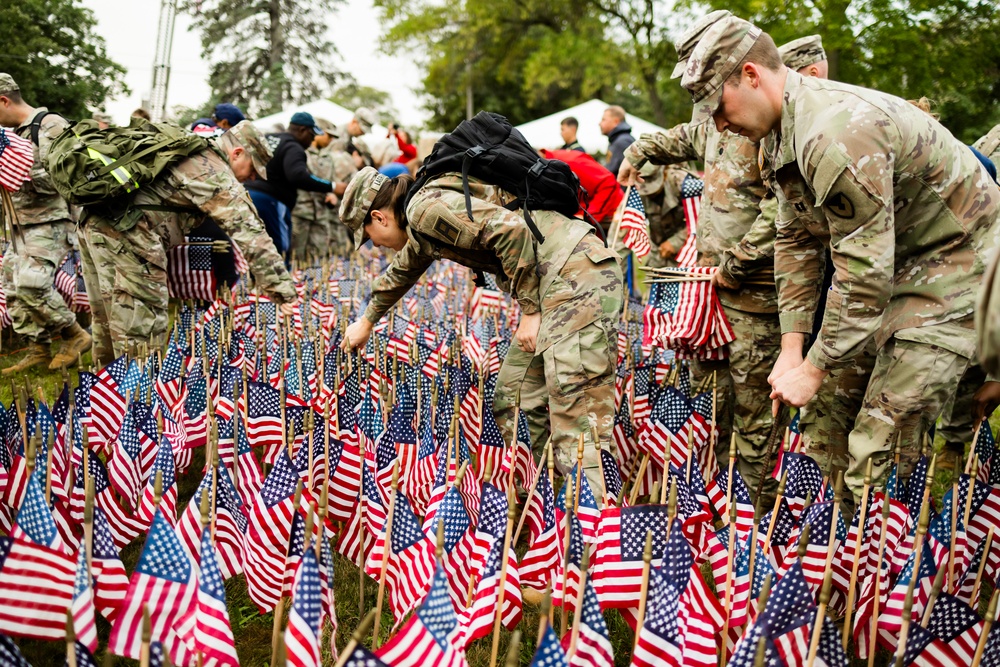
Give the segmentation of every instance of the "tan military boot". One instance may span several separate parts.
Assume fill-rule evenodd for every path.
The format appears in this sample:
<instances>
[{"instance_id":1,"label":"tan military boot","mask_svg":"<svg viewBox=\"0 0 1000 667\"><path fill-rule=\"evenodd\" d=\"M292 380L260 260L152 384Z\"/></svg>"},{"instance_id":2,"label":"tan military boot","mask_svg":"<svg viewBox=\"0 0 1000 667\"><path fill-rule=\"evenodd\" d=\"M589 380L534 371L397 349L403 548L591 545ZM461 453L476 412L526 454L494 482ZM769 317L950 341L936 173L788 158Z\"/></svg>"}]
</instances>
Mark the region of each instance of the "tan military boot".
<instances>
[{"instance_id":1,"label":"tan military boot","mask_svg":"<svg viewBox=\"0 0 1000 667\"><path fill-rule=\"evenodd\" d=\"M48 367L51 371L67 367L77 362L81 354L90 348L92 340L91 335L82 328L75 322L62 330L62 341L56 354L52 359Z\"/></svg>"},{"instance_id":2,"label":"tan military boot","mask_svg":"<svg viewBox=\"0 0 1000 667\"><path fill-rule=\"evenodd\" d=\"M24 371L36 365L47 364L51 361L51 357L49 349L49 343L40 343L36 342L31 344L29 348L28 354L17 363L0 371L5 376L10 375Z\"/></svg>"}]
</instances>

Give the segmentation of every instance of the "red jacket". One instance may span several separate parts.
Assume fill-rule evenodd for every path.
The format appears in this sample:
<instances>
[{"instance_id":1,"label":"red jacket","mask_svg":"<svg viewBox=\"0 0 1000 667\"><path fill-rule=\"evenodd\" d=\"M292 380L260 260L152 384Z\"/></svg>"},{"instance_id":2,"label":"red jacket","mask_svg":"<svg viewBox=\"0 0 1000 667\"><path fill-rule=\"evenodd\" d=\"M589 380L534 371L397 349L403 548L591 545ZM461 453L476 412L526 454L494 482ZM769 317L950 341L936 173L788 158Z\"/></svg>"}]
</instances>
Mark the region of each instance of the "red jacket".
<instances>
[{"instance_id":1,"label":"red jacket","mask_svg":"<svg viewBox=\"0 0 1000 667\"><path fill-rule=\"evenodd\" d=\"M393 161L405 164L417 157L417 149L415 145L404 142L401 136L397 132L395 138L402 154Z\"/></svg>"},{"instance_id":2,"label":"red jacket","mask_svg":"<svg viewBox=\"0 0 1000 667\"><path fill-rule=\"evenodd\" d=\"M544 150L544 158L564 161L578 177L581 185L588 195L587 210L597 222L606 222L612 219L624 196L615 176L588 154L574 150Z\"/></svg>"}]
</instances>

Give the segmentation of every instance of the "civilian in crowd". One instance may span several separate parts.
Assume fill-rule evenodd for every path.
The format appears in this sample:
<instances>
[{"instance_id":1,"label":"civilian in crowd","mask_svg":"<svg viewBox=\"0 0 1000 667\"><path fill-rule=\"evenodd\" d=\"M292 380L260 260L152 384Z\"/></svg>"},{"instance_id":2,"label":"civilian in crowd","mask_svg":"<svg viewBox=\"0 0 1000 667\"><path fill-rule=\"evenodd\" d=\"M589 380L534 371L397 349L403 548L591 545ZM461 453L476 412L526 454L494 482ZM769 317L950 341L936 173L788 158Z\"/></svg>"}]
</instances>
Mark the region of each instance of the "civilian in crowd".
<instances>
[{"instance_id":1,"label":"civilian in crowd","mask_svg":"<svg viewBox=\"0 0 1000 667\"><path fill-rule=\"evenodd\" d=\"M412 142L409 133L392 122L389 126L389 137L395 137L400 153L395 159L395 161L402 164L406 164L417 157L417 148Z\"/></svg>"},{"instance_id":2,"label":"civilian in crowd","mask_svg":"<svg viewBox=\"0 0 1000 667\"><path fill-rule=\"evenodd\" d=\"M579 125L578 120L574 117L570 116L563 119L560 125L560 132L564 143L559 150L573 150L586 153L586 151L577 139L577 134Z\"/></svg>"},{"instance_id":3,"label":"civilian in crowd","mask_svg":"<svg viewBox=\"0 0 1000 667\"><path fill-rule=\"evenodd\" d=\"M631 127L626 121L625 110L619 106L610 106L605 111L599 124L602 134L608 137L609 145L605 164L606 168L614 174L617 174L622 163L625 150L636 140L631 133Z\"/></svg>"},{"instance_id":4,"label":"civilian in crowd","mask_svg":"<svg viewBox=\"0 0 1000 667\"><path fill-rule=\"evenodd\" d=\"M215 107L212 119L221 130L224 132L246 119L241 110L236 105L229 103L220 103Z\"/></svg>"}]
</instances>

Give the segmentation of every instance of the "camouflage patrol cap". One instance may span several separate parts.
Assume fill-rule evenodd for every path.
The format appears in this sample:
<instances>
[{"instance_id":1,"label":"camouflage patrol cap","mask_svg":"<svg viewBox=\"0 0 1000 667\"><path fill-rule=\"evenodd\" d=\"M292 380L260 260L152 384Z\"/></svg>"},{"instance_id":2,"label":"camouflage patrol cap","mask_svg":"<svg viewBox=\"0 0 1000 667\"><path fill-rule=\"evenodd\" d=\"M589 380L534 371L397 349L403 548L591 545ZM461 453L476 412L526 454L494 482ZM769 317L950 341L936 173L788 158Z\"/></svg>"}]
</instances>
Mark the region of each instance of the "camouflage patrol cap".
<instances>
[{"instance_id":1,"label":"camouflage patrol cap","mask_svg":"<svg viewBox=\"0 0 1000 667\"><path fill-rule=\"evenodd\" d=\"M678 61L671 75L671 79L681 78L686 68L687 61L693 50L707 29L720 20L732 15L729 10L716 10L704 16L691 26L675 40L674 46L678 56Z\"/></svg>"},{"instance_id":2,"label":"camouflage patrol cap","mask_svg":"<svg viewBox=\"0 0 1000 667\"><path fill-rule=\"evenodd\" d=\"M732 75L763 32L751 23L732 15L718 21L708 28L690 55L686 69L680 84L691 93L694 107L691 123L696 125L709 120L720 105L724 83Z\"/></svg>"},{"instance_id":3,"label":"camouflage patrol cap","mask_svg":"<svg viewBox=\"0 0 1000 667\"><path fill-rule=\"evenodd\" d=\"M4 73L0 73L0 93L5 93L19 91L19 87L11 75Z\"/></svg>"},{"instance_id":4,"label":"camouflage patrol cap","mask_svg":"<svg viewBox=\"0 0 1000 667\"><path fill-rule=\"evenodd\" d=\"M244 120L231 128L217 139L218 145L227 153L238 147L243 148L251 158L255 170L262 180L267 180L266 167L272 156L270 147L254 125L250 121Z\"/></svg>"},{"instance_id":5,"label":"camouflage patrol cap","mask_svg":"<svg viewBox=\"0 0 1000 667\"><path fill-rule=\"evenodd\" d=\"M366 134L371 132L372 127L376 121L375 115L373 111L366 107L359 107L355 112L355 117L364 133Z\"/></svg>"},{"instance_id":6,"label":"camouflage patrol cap","mask_svg":"<svg viewBox=\"0 0 1000 667\"><path fill-rule=\"evenodd\" d=\"M636 188L640 196L648 196L655 195L663 189L664 183L664 167L661 165L655 165L647 161L639 171L640 175L644 180L640 183L636 183Z\"/></svg>"},{"instance_id":7,"label":"camouflage patrol cap","mask_svg":"<svg viewBox=\"0 0 1000 667\"><path fill-rule=\"evenodd\" d=\"M364 223L374 200L382 186L391 179L380 173L372 167L365 167L354 176L349 183L342 197L340 212L340 220L353 234L355 249L359 248L369 239L364 228Z\"/></svg>"},{"instance_id":8,"label":"camouflage patrol cap","mask_svg":"<svg viewBox=\"0 0 1000 667\"><path fill-rule=\"evenodd\" d=\"M820 35L811 35L806 37L798 38L779 47L778 51L784 64L789 68L796 71L827 59Z\"/></svg>"},{"instance_id":9,"label":"camouflage patrol cap","mask_svg":"<svg viewBox=\"0 0 1000 667\"><path fill-rule=\"evenodd\" d=\"M92 114L92 118L94 121L106 123L110 125L113 122L110 114L102 112L95 112Z\"/></svg>"}]
</instances>

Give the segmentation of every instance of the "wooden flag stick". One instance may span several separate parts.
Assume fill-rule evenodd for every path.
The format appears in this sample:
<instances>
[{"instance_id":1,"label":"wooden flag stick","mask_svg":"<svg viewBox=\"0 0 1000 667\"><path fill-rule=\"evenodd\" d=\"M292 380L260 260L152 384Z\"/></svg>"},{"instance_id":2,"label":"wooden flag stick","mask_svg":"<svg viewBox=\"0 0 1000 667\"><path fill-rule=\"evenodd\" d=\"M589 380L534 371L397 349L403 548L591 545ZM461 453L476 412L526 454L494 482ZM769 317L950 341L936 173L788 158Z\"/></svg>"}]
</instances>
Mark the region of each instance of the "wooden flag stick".
<instances>
[{"instance_id":1,"label":"wooden flag stick","mask_svg":"<svg viewBox=\"0 0 1000 667\"><path fill-rule=\"evenodd\" d=\"M976 426L970 450L970 456L966 462L965 473L969 475L973 461L978 461L978 455L976 451L976 447L984 420Z\"/></svg>"},{"instance_id":2,"label":"wooden flag stick","mask_svg":"<svg viewBox=\"0 0 1000 667\"><path fill-rule=\"evenodd\" d=\"M279 641L282 639L282 627L286 597L284 593L284 582L282 582L282 591L274 610L272 630L272 660L277 654ZM302 481L298 479L293 500L293 512L298 512L300 506L303 488ZM286 546L285 562L287 568L288 553L291 548L291 539Z\"/></svg>"},{"instance_id":3,"label":"wooden flag stick","mask_svg":"<svg viewBox=\"0 0 1000 667\"><path fill-rule=\"evenodd\" d=\"M877 621L879 614L881 591L881 570L885 552L887 533L887 526L891 511L891 499L886 491L883 498L882 521L879 540L878 555L876 562L878 570L875 574L875 592L873 602L873 612L869 629L872 642L877 635ZM869 647L868 667L873 667L876 652L873 646Z\"/></svg>"},{"instance_id":4,"label":"wooden flag stick","mask_svg":"<svg viewBox=\"0 0 1000 667\"><path fill-rule=\"evenodd\" d=\"M629 504L634 505L638 496L640 485L644 476L649 460L649 452L644 452L639 469L637 474L633 481L633 485L629 499Z\"/></svg>"},{"instance_id":5,"label":"wooden flag stick","mask_svg":"<svg viewBox=\"0 0 1000 667\"><path fill-rule=\"evenodd\" d=\"M998 595L1000 595L1000 589L996 589L991 597L990 601L984 621L984 625L977 644L971 667L979 667L986 647L993 624L996 618L998 599Z\"/></svg>"},{"instance_id":6,"label":"wooden flag stick","mask_svg":"<svg viewBox=\"0 0 1000 667\"><path fill-rule=\"evenodd\" d=\"M647 600L649 579L651 567L652 551L652 532L647 529L646 534L646 540L643 553L643 567L635 634L633 645L633 653L637 646L640 632L644 622Z\"/></svg>"},{"instance_id":7,"label":"wooden flag stick","mask_svg":"<svg viewBox=\"0 0 1000 667\"><path fill-rule=\"evenodd\" d=\"M527 497L523 504L526 511L530 505L537 488L538 481L543 473L543 468L548 460L550 471L554 464L550 438L543 451L537 468L535 478L529 489ZM512 544L517 544L520 534L528 515L527 511L522 512L522 513L512 540Z\"/></svg>"},{"instance_id":8,"label":"wooden flag stick","mask_svg":"<svg viewBox=\"0 0 1000 667\"><path fill-rule=\"evenodd\" d=\"M727 552L725 597L724 601L725 615L723 628L721 636L722 640L722 649L720 657L720 667L725 667L726 647L731 618L732 604L733 569L736 539L736 524L737 512L735 503L730 502L728 542Z\"/></svg>"},{"instance_id":9,"label":"wooden flag stick","mask_svg":"<svg viewBox=\"0 0 1000 667\"><path fill-rule=\"evenodd\" d=\"M583 463L585 444L585 438L583 433L581 432L578 437L577 455L576 474L574 487L573 506L574 514L579 506L579 501L581 493L583 474Z\"/></svg>"},{"instance_id":10,"label":"wooden flag stick","mask_svg":"<svg viewBox=\"0 0 1000 667\"><path fill-rule=\"evenodd\" d=\"M777 492L769 523L768 528L765 534L764 551L765 555L769 552L771 545L771 541L776 522L779 507L785 492L787 480L787 470L783 471L778 485Z\"/></svg>"},{"instance_id":11,"label":"wooden flag stick","mask_svg":"<svg viewBox=\"0 0 1000 667\"><path fill-rule=\"evenodd\" d=\"M77 667L76 652L76 640L72 608L72 604L67 610L66 617L65 631L66 635L65 639L66 645L66 667Z\"/></svg>"},{"instance_id":12,"label":"wooden flag stick","mask_svg":"<svg viewBox=\"0 0 1000 667\"><path fill-rule=\"evenodd\" d=\"M490 667L495 667L499 648L499 639L505 599L505 589L508 569L509 551L511 547L512 529L516 515L517 507L510 489L508 487L508 509L503 551L501 555L501 562L497 608L494 619L490 664ZM443 520L438 523L443 523Z\"/></svg>"},{"instance_id":13,"label":"wooden flag stick","mask_svg":"<svg viewBox=\"0 0 1000 667\"><path fill-rule=\"evenodd\" d=\"M750 549L748 575L748 579L751 583L751 594L747 597L746 616L749 620L753 601L752 589L754 578L756 563L757 540L759 532L759 521L762 514L761 509L760 497L758 495L754 510L754 520L752 525L749 545Z\"/></svg>"},{"instance_id":14,"label":"wooden flag stick","mask_svg":"<svg viewBox=\"0 0 1000 667\"><path fill-rule=\"evenodd\" d=\"M539 610L539 617L538 634L536 642L536 646L542 642L546 628L551 624L551 617L552 604L551 593L552 584L551 580L546 585L546 589L543 595Z\"/></svg>"},{"instance_id":15,"label":"wooden flag stick","mask_svg":"<svg viewBox=\"0 0 1000 667\"><path fill-rule=\"evenodd\" d=\"M726 499L727 503L731 508L734 504L732 495L733 491L733 481L736 458L736 435L735 430L731 436L729 452L728 475L727 480ZM727 521L734 515L731 510L727 515ZM731 522L727 525L736 525Z\"/></svg>"},{"instance_id":16,"label":"wooden flag stick","mask_svg":"<svg viewBox=\"0 0 1000 667\"><path fill-rule=\"evenodd\" d=\"M521 640L521 633L519 629L515 629L511 637L505 661L505 667L518 667L519 663L519 655Z\"/></svg>"},{"instance_id":17,"label":"wooden flag stick","mask_svg":"<svg viewBox=\"0 0 1000 667\"><path fill-rule=\"evenodd\" d=\"M955 577L955 555L957 536L959 493L958 475L953 475L952 484L952 493L950 507L950 543L948 551L947 568L947 589L949 593L954 593ZM971 501L974 489L973 490L974 480L970 480L970 488L967 497Z\"/></svg>"},{"instance_id":18,"label":"wooden flag stick","mask_svg":"<svg viewBox=\"0 0 1000 667\"><path fill-rule=\"evenodd\" d=\"M966 496L963 517L963 525L967 530L971 514L971 506L975 491L975 484L979 465L977 460L972 463L970 475L969 489ZM957 498L957 493L953 493L953 497ZM956 534L953 526L952 535ZM955 543L953 538L952 543Z\"/></svg>"},{"instance_id":19,"label":"wooden flag stick","mask_svg":"<svg viewBox=\"0 0 1000 667\"><path fill-rule=\"evenodd\" d=\"M568 579L569 557L569 547L571 538L573 505L568 501L573 495L573 476L566 477L566 493L564 497L564 519L566 523L563 542L564 548L562 585L561 592L561 605L560 636L565 635L568 623L568 618L566 592Z\"/></svg>"},{"instance_id":20,"label":"wooden flag stick","mask_svg":"<svg viewBox=\"0 0 1000 667\"><path fill-rule=\"evenodd\" d=\"M929 522L929 503L925 500L921 508L914 546L914 563L911 578L907 590L901 622L900 634L895 656L895 667L902 667L904 659L906 646L911 620L911 616L915 586L919 576L923 545ZM928 473L928 479L930 479L934 463L933 458Z\"/></svg>"},{"instance_id":21,"label":"wooden flag stick","mask_svg":"<svg viewBox=\"0 0 1000 667\"><path fill-rule=\"evenodd\" d=\"M974 609L978 609L981 582L990 551L994 533L994 527L990 526L984 542L984 550L978 567L972 594L971 602Z\"/></svg>"},{"instance_id":22,"label":"wooden flag stick","mask_svg":"<svg viewBox=\"0 0 1000 667\"><path fill-rule=\"evenodd\" d=\"M151 624L149 610L147 605L143 603L143 616L141 632L140 657L139 659L140 667L150 667L150 661Z\"/></svg>"},{"instance_id":23,"label":"wooden flag stick","mask_svg":"<svg viewBox=\"0 0 1000 667\"><path fill-rule=\"evenodd\" d=\"M858 527L853 552L852 565L847 594L846 610L842 636L842 647L846 652L851 634L851 618L855 596L855 590L858 576L860 551L867 521L868 502L870 493L873 467L873 461L870 457L867 462L862 495L858 516Z\"/></svg>"},{"instance_id":24,"label":"wooden flag stick","mask_svg":"<svg viewBox=\"0 0 1000 667\"><path fill-rule=\"evenodd\" d=\"M400 461L398 457L393 467L392 488L389 511L386 520L385 537L381 559L378 584L378 593L376 605L376 614L373 633L373 648L377 648L379 644L379 633L381 616L386 580L386 574L391 546L392 527L398 493Z\"/></svg>"},{"instance_id":25,"label":"wooden flag stick","mask_svg":"<svg viewBox=\"0 0 1000 667\"><path fill-rule=\"evenodd\" d=\"M944 586L944 582L945 568L942 567L936 572L931 591L929 595L927 604L921 617L920 624L925 629L928 627L933 609L941 593Z\"/></svg>"},{"instance_id":26,"label":"wooden flag stick","mask_svg":"<svg viewBox=\"0 0 1000 667\"><path fill-rule=\"evenodd\" d=\"M579 639L580 629L583 614L582 609L588 577L589 561L589 545L585 544L583 550L581 561L581 571L578 591L575 606L574 619L569 647L567 653L567 657L572 665L572 657L575 653ZM564 593L564 602L563 609L565 618L566 607Z\"/></svg>"},{"instance_id":27,"label":"wooden flag stick","mask_svg":"<svg viewBox=\"0 0 1000 667\"><path fill-rule=\"evenodd\" d=\"M827 608L831 596L832 576L832 571L831 566L827 565L819 598L819 602L812 631L806 667L813 667L817 653ZM832 523L837 524L836 512Z\"/></svg>"},{"instance_id":28,"label":"wooden flag stick","mask_svg":"<svg viewBox=\"0 0 1000 667\"><path fill-rule=\"evenodd\" d=\"M359 469L358 479L359 485L358 508L358 522L359 548L357 560L357 564L359 569L358 590L359 617L364 617L366 600L365 599L365 525L366 518L365 503L364 476L364 466L365 466L363 449L362 447L361 456L362 460Z\"/></svg>"}]
</instances>

